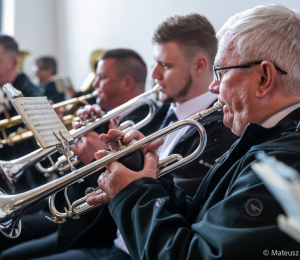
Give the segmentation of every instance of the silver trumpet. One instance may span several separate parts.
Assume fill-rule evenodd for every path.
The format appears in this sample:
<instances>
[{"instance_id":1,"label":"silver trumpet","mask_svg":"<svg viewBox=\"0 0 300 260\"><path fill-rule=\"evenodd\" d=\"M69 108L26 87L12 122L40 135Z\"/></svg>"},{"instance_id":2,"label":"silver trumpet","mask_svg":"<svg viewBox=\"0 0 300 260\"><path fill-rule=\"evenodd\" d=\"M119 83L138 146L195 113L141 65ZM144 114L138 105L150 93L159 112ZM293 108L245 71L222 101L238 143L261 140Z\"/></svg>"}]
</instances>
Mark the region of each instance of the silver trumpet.
<instances>
[{"instance_id":1,"label":"silver trumpet","mask_svg":"<svg viewBox=\"0 0 300 260\"><path fill-rule=\"evenodd\" d=\"M117 151L113 151L108 155L103 158L72 172L69 174L44 185L23 193L14 195L7 195L0 191L0 230L6 237L13 238L18 237L21 231L21 223L20 219L22 215L27 209L55 193L63 189L66 191L66 187L91 174L110 163L117 160L126 155L153 141L166 135L176 130L186 126L192 126L196 128L200 136L200 140L199 145L195 151L184 159L177 155L169 157L164 160L159 162L159 166L166 166L165 168L159 169L158 176L160 176L183 165L196 158L204 150L207 139L205 130L201 124L196 120L199 120L211 113L222 108L222 104L216 103L213 108L208 109L191 117L188 119L180 121L138 141L134 141L130 144ZM86 197L90 194L98 193L102 191L89 189L91 190L84 199L75 202L71 206L71 214L75 215L79 215L95 207L89 206L86 203ZM56 212L55 206L50 203L53 208L50 208L51 212Z\"/></svg>"},{"instance_id":2,"label":"silver trumpet","mask_svg":"<svg viewBox=\"0 0 300 260\"><path fill-rule=\"evenodd\" d=\"M68 163L69 159L75 165L78 161L75 155L68 158L62 156L58 162L54 163L50 156L59 150L56 146L44 149L41 148L27 155L17 159L9 161L0 160L0 173L13 193L15 192L15 185L17 180L24 171L35 164L38 170L43 173L50 173L54 171L62 172L71 167ZM123 114L128 113L144 105L149 105L149 114L142 120L134 125L127 121L120 125L121 127L126 128L125 132L133 129L137 130L149 123L155 115L155 106L152 100L145 98L152 94L161 91L163 87L158 85L157 84L154 88L144 93L116 108L110 111L102 117L96 119L92 122L90 122L78 129L71 130L70 133L74 138L78 138L93 130L111 119ZM3 88L6 92L13 99L18 97L15 90L11 84L5 84ZM40 161L47 158L48 157L52 165L50 168L44 168L40 163Z\"/></svg>"}]
</instances>

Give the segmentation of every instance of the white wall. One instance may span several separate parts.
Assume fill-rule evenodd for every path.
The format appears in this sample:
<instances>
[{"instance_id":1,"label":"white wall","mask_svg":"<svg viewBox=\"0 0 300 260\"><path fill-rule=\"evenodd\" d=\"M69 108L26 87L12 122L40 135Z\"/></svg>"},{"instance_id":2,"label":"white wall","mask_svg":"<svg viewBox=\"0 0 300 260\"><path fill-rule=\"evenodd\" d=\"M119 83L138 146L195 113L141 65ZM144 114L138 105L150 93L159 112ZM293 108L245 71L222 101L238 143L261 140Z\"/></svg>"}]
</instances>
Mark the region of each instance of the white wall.
<instances>
[{"instance_id":1,"label":"white wall","mask_svg":"<svg viewBox=\"0 0 300 260\"><path fill-rule=\"evenodd\" d=\"M31 68L34 63L34 61L38 56L45 55L52 55L57 56L58 51L57 30L58 25L56 22L56 8L55 1L51 0L15 0L15 21L14 36L19 45L20 50L30 51L31 56L24 61L24 69L27 75L33 77L33 73Z\"/></svg>"},{"instance_id":2,"label":"white wall","mask_svg":"<svg viewBox=\"0 0 300 260\"><path fill-rule=\"evenodd\" d=\"M148 81L150 77L150 71L153 64L152 53L153 47L151 43L152 34L157 25L170 16L177 14L181 15L195 12L205 15L212 23L217 31L231 15L263 3L281 3L300 12L300 1L290 0L282 0L278 1L262 0L243 1L239 0L216 0L212 1L196 0L73 0L15 0L16 19L15 26L15 36L20 44L21 49L29 50L32 54L32 59L39 55L46 54L54 54L58 59L60 67L59 72L64 75L70 75L75 87L79 87L90 71L89 62L89 57L92 51L101 48L107 49L120 47L131 48L140 53L147 63L149 72ZM25 69L29 73L29 65Z\"/></svg>"}]
</instances>

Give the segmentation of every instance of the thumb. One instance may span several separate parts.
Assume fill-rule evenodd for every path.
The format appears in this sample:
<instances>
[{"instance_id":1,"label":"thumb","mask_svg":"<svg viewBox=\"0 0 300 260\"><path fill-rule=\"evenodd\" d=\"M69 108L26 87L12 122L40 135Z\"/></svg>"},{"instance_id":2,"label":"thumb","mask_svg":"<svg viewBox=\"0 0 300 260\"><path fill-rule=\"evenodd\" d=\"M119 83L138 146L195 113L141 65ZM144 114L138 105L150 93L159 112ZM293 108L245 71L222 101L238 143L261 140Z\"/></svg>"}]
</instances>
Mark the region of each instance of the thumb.
<instances>
[{"instance_id":1,"label":"thumb","mask_svg":"<svg viewBox=\"0 0 300 260\"><path fill-rule=\"evenodd\" d=\"M149 152L145 155L144 160L144 171L150 176L148 177L156 178L157 163L152 153L150 152Z\"/></svg>"},{"instance_id":2,"label":"thumb","mask_svg":"<svg viewBox=\"0 0 300 260\"><path fill-rule=\"evenodd\" d=\"M91 206L95 206L103 204L105 204L109 203L111 199L110 199L106 193L101 193L101 194L94 196L89 197L87 200L87 204Z\"/></svg>"}]
</instances>

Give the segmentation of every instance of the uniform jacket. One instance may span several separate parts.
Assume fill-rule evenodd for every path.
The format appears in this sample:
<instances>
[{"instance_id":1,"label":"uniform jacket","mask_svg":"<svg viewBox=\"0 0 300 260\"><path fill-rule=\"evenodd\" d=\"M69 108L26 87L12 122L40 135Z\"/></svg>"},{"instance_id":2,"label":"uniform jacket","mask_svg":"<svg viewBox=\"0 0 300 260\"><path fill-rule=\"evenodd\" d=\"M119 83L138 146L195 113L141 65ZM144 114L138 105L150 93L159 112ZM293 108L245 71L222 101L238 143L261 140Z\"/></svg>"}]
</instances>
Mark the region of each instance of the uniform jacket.
<instances>
[{"instance_id":1,"label":"uniform jacket","mask_svg":"<svg viewBox=\"0 0 300 260\"><path fill-rule=\"evenodd\" d=\"M300 245L278 229L276 217L284 211L268 191L262 182L251 169L250 165L256 160L255 154L259 151L263 151L267 154L276 158L300 172L300 122L300 109L296 109L274 127L267 129L255 124L249 124L243 135L217 162L202 182L194 198L187 197L184 191L175 186L169 175L159 180L149 178L142 178L131 183L115 196L109 205L109 209L123 237L133 259L244 259L266 259L264 253L271 256L283 250L295 256L299 255Z\"/></svg>"}]
</instances>

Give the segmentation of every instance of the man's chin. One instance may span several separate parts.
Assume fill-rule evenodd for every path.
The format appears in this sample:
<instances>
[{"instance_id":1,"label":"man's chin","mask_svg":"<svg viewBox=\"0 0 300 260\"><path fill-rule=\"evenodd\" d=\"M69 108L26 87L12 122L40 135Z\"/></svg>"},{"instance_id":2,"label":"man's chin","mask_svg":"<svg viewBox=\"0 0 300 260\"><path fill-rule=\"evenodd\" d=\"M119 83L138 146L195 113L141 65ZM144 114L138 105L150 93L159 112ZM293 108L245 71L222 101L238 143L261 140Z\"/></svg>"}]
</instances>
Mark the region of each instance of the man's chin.
<instances>
[{"instance_id":1,"label":"man's chin","mask_svg":"<svg viewBox=\"0 0 300 260\"><path fill-rule=\"evenodd\" d=\"M225 126L233 131L233 123L229 120L228 119L226 116L226 114L224 114L223 123Z\"/></svg>"},{"instance_id":2,"label":"man's chin","mask_svg":"<svg viewBox=\"0 0 300 260\"><path fill-rule=\"evenodd\" d=\"M162 102L164 104L169 104L173 102L174 101L173 98L169 97L162 97L164 98L158 97L158 100Z\"/></svg>"}]
</instances>

